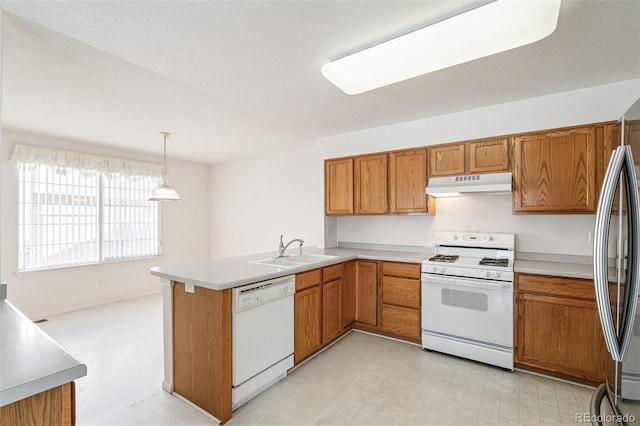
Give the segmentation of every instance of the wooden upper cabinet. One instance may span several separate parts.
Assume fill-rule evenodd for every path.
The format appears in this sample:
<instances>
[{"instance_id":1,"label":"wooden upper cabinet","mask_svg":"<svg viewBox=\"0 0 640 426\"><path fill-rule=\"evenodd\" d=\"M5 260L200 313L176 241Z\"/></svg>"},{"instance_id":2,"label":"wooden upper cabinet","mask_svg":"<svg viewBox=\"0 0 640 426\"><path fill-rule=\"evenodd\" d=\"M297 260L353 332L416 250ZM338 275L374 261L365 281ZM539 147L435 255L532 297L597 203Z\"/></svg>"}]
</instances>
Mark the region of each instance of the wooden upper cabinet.
<instances>
[{"instance_id":1,"label":"wooden upper cabinet","mask_svg":"<svg viewBox=\"0 0 640 426\"><path fill-rule=\"evenodd\" d=\"M576 128L530 134L514 137L513 180L513 213L594 213L596 208L598 191L596 184L596 151L595 126Z\"/></svg>"},{"instance_id":2,"label":"wooden upper cabinet","mask_svg":"<svg viewBox=\"0 0 640 426\"><path fill-rule=\"evenodd\" d=\"M640 120L636 120L628 122L628 130L627 137L625 140L625 144L630 145L633 152L634 162L636 165L640 164Z\"/></svg>"},{"instance_id":3,"label":"wooden upper cabinet","mask_svg":"<svg viewBox=\"0 0 640 426\"><path fill-rule=\"evenodd\" d=\"M445 176L497 172L504 172L510 170L509 152L509 142L507 137L502 138L478 140L462 143L436 146L429 148L430 162L430 166L429 175L433 177L438 176Z\"/></svg>"},{"instance_id":4,"label":"wooden upper cabinet","mask_svg":"<svg viewBox=\"0 0 640 426\"><path fill-rule=\"evenodd\" d=\"M353 162L353 158L342 158L344 159L325 160L325 211L326 215L349 215L354 213L354 195L353 191L354 185Z\"/></svg>"},{"instance_id":5,"label":"wooden upper cabinet","mask_svg":"<svg viewBox=\"0 0 640 426\"><path fill-rule=\"evenodd\" d=\"M460 175L465 173L465 144L456 144L454 145L446 145L433 147L429 148L430 164L430 176L437 176Z\"/></svg>"},{"instance_id":6,"label":"wooden upper cabinet","mask_svg":"<svg viewBox=\"0 0 640 426\"><path fill-rule=\"evenodd\" d=\"M427 149L420 149L406 151L392 152L389 155L389 169L390 213L394 214L403 213L430 213L425 190L427 182Z\"/></svg>"},{"instance_id":7,"label":"wooden upper cabinet","mask_svg":"<svg viewBox=\"0 0 640 426\"><path fill-rule=\"evenodd\" d=\"M509 170L509 146L507 138L472 142L467 143L468 159L468 173L474 173L499 172L504 172Z\"/></svg>"},{"instance_id":8,"label":"wooden upper cabinet","mask_svg":"<svg viewBox=\"0 0 640 426\"><path fill-rule=\"evenodd\" d=\"M388 210L387 185L387 153L355 157L354 162L355 188L354 192L355 196L355 213L360 214L386 214Z\"/></svg>"}]
</instances>

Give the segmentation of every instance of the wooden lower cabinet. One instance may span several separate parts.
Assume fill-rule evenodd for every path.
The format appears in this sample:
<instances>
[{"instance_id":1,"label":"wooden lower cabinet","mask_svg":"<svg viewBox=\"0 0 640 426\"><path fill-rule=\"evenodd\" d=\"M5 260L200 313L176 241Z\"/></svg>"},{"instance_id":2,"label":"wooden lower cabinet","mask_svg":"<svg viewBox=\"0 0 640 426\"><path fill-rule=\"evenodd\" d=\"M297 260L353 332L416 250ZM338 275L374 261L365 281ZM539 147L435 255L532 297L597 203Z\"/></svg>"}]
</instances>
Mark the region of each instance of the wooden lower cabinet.
<instances>
[{"instance_id":1,"label":"wooden lower cabinet","mask_svg":"<svg viewBox=\"0 0 640 426\"><path fill-rule=\"evenodd\" d=\"M173 328L174 366L174 391L180 395L219 419L223 423L231 419L232 407L231 391L232 387L232 293L231 289L216 291L197 286L193 293L185 291L185 284L176 281L173 287Z\"/></svg>"},{"instance_id":2,"label":"wooden lower cabinet","mask_svg":"<svg viewBox=\"0 0 640 426\"><path fill-rule=\"evenodd\" d=\"M378 309L378 288L377 284L378 278L378 266L376 262L370 261L356 261L355 268L355 322L374 326L378 326L378 317L377 313Z\"/></svg>"},{"instance_id":3,"label":"wooden lower cabinet","mask_svg":"<svg viewBox=\"0 0 640 426\"><path fill-rule=\"evenodd\" d=\"M296 275L296 292L294 302L294 362L297 363L303 360L322 347L322 336L323 332L322 321L322 293L321 272L319 269Z\"/></svg>"},{"instance_id":4,"label":"wooden lower cabinet","mask_svg":"<svg viewBox=\"0 0 640 426\"><path fill-rule=\"evenodd\" d=\"M419 341L421 337L421 309L420 264L385 262L382 265L382 310L381 327L383 331L414 341Z\"/></svg>"},{"instance_id":5,"label":"wooden lower cabinet","mask_svg":"<svg viewBox=\"0 0 640 426\"><path fill-rule=\"evenodd\" d=\"M21 426L70 426L75 425L75 382L70 382L65 384L61 385L7 405L0 407L0 424L8 426L12 425Z\"/></svg>"},{"instance_id":6,"label":"wooden lower cabinet","mask_svg":"<svg viewBox=\"0 0 640 426\"><path fill-rule=\"evenodd\" d=\"M517 312L516 367L526 369L592 385L602 382L606 379L606 367L608 356L600 324L592 280L522 274L517 274Z\"/></svg>"},{"instance_id":7,"label":"wooden lower cabinet","mask_svg":"<svg viewBox=\"0 0 640 426\"><path fill-rule=\"evenodd\" d=\"M344 267L342 285L342 295L341 299L342 311L342 325L345 330L351 327L355 320L355 261L345 262Z\"/></svg>"},{"instance_id":8,"label":"wooden lower cabinet","mask_svg":"<svg viewBox=\"0 0 640 426\"><path fill-rule=\"evenodd\" d=\"M420 339L421 335L420 322L420 310L391 305L383 304L382 309L382 328L384 331L413 339Z\"/></svg>"},{"instance_id":9,"label":"wooden lower cabinet","mask_svg":"<svg viewBox=\"0 0 640 426\"><path fill-rule=\"evenodd\" d=\"M343 329L341 315L341 302L342 280L339 278L323 284L322 289L322 344L324 345L334 340L343 333Z\"/></svg>"}]
</instances>

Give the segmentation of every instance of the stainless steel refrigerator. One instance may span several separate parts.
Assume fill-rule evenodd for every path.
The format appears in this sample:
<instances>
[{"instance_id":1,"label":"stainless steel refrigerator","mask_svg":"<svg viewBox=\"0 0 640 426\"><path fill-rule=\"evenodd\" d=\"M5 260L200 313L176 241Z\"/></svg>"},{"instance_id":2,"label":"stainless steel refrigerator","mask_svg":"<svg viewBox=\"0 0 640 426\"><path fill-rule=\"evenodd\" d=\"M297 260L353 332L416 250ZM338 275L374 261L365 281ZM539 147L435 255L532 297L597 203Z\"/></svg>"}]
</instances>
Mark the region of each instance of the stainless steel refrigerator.
<instances>
[{"instance_id":1,"label":"stainless steel refrigerator","mask_svg":"<svg viewBox=\"0 0 640 426\"><path fill-rule=\"evenodd\" d=\"M640 98L623 116L613 129L612 136L617 145L605 151L605 155L610 157L599 199L595 222L593 262L595 289L601 325L609 353L607 380L596 389L591 400L590 421L594 424L627 424L640 422L640 318L636 318L640 282L640 215L639 194L637 177L640 173Z\"/></svg>"}]
</instances>

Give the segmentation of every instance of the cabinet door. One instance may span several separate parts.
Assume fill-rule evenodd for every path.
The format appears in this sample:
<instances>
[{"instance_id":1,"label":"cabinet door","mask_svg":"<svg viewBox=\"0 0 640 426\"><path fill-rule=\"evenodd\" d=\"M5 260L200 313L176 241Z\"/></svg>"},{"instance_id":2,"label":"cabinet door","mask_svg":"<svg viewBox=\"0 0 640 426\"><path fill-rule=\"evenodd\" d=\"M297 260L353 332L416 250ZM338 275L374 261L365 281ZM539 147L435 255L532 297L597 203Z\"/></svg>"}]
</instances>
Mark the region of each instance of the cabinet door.
<instances>
[{"instance_id":1,"label":"cabinet door","mask_svg":"<svg viewBox=\"0 0 640 426\"><path fill-rule=\"evenodd\" d=\"M345 264L344 269L344 275L342 283L342 295L341 299L342 309L342 324L343 328L349 327L355 320L355 304L354 306L355 298L355 262L352 261Z\"/></svg>"},{"instance_id":2,"label":"cabinet door","mask_svg":"<svg viewBox=\"0 0 640 426\"><path fill-rule=\"evenodd\" d=\"M461 175L465 173L465 148L464 144L458 144L454 145L448 145L429 148L430 165L429 172L429 176Z\"/></svg>"},{"instance_id":3,"label":"cabinet door","mask_svg":"<svg viewBox=\"0 0 640 426\"><path fill-rule=\"evenodd\" d=\"M342 281L339 277L338 279L323 284L322 297L323 301L322 306L322 313L323 319L322 323L323 327L322 340L323 345L330 342L342 334L343 328L341 314L341 303Z\"/></svg>"},{"instance_id":4,"label":"cabinet door","mask_svg":"<svg viewBox=\"0 0 640 426\"><path fill-rule=\"evenodd\" d=\"M361 261L356 261L356 268L355 295L355 321L358 322L375 326L377 325L377 265L375 262Z\"/></svg>"},{"instance_id":5,"label":"cabinet door","mask_svg":"<svg viewBox=\"0 0 640 426\"><path fill-rule=\"evenodd\" d=\"M388 211L387 188L387 153L356 157L354 161L355 185L355 212L358 214L384 214Z\"/></svg>"},{"instance_id":6,"label":"cabinet door","mask_svg":"<svg viewBox=\"0 0 640 426\"><path fill-rule=\"evenodd\" d=\"M592 383L601 382L606 379L606 371L607 353L601 329L596 303L592 301L527 293L519 293L518 298L517 361L526 365L547 370L551 373L558 373L572 376Z\"/></svg>"},{"instance_id":7,"label":"cabinet door","mask_svg":"<svg viewBox=\"0 0 640 426\"><path fill-rule=\"evenodd\" d=\"M326 215L349 215L354 213L353 180L353 158L330 160L325 161L325 211Z\"/></svg>"},{"instance_id":8,"label":"cabinet door","mask_svg":"<svg viewBox=\"0 0 640 426\"><path fill-rule=\"evenodd\" d=\"M509 147L507 138L500 139L471 142L467 144L467 150L469 157L469 168L468 173L504 172L509 170Z\"/></svg>"},{"instance_id":9,"label":"cabinet door","mask_svg":"<svg viewBox=\"0 0 640 426\"><path fill-rule=\"evenodd\" d=\"M594 126L520 136L514 137L513 194L513 212L560 213L594 213L597 204L595 142Z\"/></svg>"},{"instance_id":10,"label":"cabinet door","mask_svg":"<svg viewBox=\"0 0 640 426\"><path fill-rule=\"evenodd\" d=\"M295 294L295 305L294 314L295 318L294 355L295 363L300 362L317 350L322 346L322 303L321 286L317 285L306 289Z\"/></svg>"},{"instance_id":11,"label":"cabinet door","mask_svg":"<svg viewBox=\"0 0 640 426\"><path fill-rule=\"evenodd\" d=\"M428 213L427 197L425 191L427 180L427 154L426 149L417 150L395 152L389 153L389 178L390 200L390 212L394 214L409 213Z\"/></svg>"},{"instance_id":12,"label":"cabinet door","mask_svg":"<svg viewBox=\"0 0 640 426\"><path fill-rule=\"evenodd\" d=\"M416 309L420 308L420 280L397 277L384 276L382 279L382 302L385 304L389 304L412 308Z\"/></svg>"},{"instance_id":13,"label":"cabinet door","mask_svg":"<svg viewBox=\"0 0 640 426\"><path fill-rule=\"evenodd\" d=\"M405 307L382 304L382 329L387 332L395 334L417 340L421 339L420 316L420 311L417 309L405 308Z\"/></svg>"}]
</instances>

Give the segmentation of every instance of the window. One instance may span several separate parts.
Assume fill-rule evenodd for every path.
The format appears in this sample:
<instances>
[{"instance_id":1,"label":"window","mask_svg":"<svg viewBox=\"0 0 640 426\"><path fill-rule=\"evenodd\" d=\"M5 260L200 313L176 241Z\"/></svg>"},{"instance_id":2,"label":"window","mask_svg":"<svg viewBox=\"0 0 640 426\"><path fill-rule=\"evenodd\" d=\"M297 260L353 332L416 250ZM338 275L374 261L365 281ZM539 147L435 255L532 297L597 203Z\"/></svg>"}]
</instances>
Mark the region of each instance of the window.
<instances>
[{"instance_id":1,"label":"window","mask_svg":"<svg viewBox=\"0 0 640 426\"><path fill-rule=\"evenodd\" d=\"M159 255L159 208L157 202L147 201L150 193L161 181L158 176L99 170L70 167L34 162L21 162L18 157L17 162L19 178L19 245L18 270L22 271L91 264Z\"/></svg>"}]
</instances>

